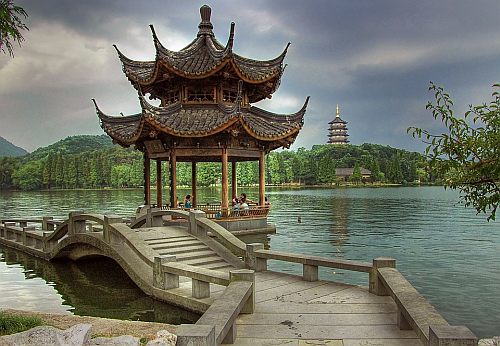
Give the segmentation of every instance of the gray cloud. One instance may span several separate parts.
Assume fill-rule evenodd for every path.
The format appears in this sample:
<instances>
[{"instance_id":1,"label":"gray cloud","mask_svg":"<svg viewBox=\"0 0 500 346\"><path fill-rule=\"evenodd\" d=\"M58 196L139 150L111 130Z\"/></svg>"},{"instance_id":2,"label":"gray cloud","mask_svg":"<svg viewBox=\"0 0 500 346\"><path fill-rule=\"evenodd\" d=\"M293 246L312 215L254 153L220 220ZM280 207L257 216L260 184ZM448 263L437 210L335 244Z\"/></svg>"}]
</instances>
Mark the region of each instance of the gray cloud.
<instances>
[{"instance_id":1,"label":"gray cloud","mask_svg":"<svg viewBox=\"0 0 500 346\"><path fill-rule=\"evenodd\" d=\"M468 103L479 103L489 99L492 83L500 81L500 23L498 19L500 3L494 0L464 1L341 1L256 0L251 1L208 1L211 8L215 34L221 42L226 42L230 21L236 21L235 51L252 58L269 59L279 54L288 41L292 42L287 58L288 66L279 91L270 99L258 105L264 108L283 113L297 111L307 95L312 95L304 127L293 148L326 142L328 121L333 118L336 102L341 105L342 115L348 123L352 144L371 142L418 150L424 146L406 134L406 127L413 125L442 130L425 109L425 104L431 96L427 92L428 82L432 80L445 86L456 100L457 111L464 112ZM129 58L144 60L154 59L154 50L148 24L153 23L163 44L172 49L180 49L196 35L201 1L87 1L18 1L29 13L26 41L22 48L16 48L16 59L0 56L0 135L17 144L31 150L70 135L84 133L102 134L90 100L94 96L105 112L112 114L137 112L139 108L136 94L122 73L120 64L112 47L115 42Z\"/></svg>"}]
</instances>

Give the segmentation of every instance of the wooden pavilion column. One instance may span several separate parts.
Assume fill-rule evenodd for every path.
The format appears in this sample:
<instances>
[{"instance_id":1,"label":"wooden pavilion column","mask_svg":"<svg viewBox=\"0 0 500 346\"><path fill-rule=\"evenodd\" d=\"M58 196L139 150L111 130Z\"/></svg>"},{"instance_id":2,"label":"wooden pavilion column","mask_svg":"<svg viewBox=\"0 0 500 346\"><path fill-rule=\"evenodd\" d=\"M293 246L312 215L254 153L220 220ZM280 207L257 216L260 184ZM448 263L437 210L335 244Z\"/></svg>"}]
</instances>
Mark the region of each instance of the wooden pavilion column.
<instances>
[{"instance_id":1,"label":"wooden pavilion column","mask_svg":"<svg viewBox=\"0 0 500 346\"><path fill-rule=\"evenodd\" d=\"M175 148L172 148L170 152L170 162L169 160L170 167L169 165L170 171L170 206L174 208L176 208L177 207L176 202L177 197L176 184L176 157Z\"/></svg>"},{"instance_id":2,"label":"wooden pavilion column","mask_svg":"<svg viewBox=\"0 0 500 346\"><path fill-rule=\"evenodd\" d=\"M195 208L197 203L197 172L196 161L193 161L192 164L192 178L191 176L192 184L192 207Z\"/></svg>"},{"instance_id":3,"label":"wooden pavilion column","mask_svg":"<svg viewBox=\"0 0 500 346\"><path fill-rule=\"evenodd\" d=\"M147 152L144 152L143 157L144 171L143 169L144 177L144 203L145 205L149 205L151 204L150 177L150 160L148 156Z\"/></svg>"},{"instance_id":4,"label":"wooden pavilion column","mask_svg":"<svg viewBox=\"0 0 500 346\"><path fill-rule=\"evenodd\" d=\"M237 196L237 176L236 171L237 167L236 165L236 161L232 161L232 179L231 183L232 191L232 199L236 198Z\"/></svg>"},{"instance_id":5,"label":"wooden pavilion column","mask_svg":"<svg viewBox=\"0 0 500 346\"><path fill-rule=\"evenodd\" d=\"M222 151L221 159L222 163L222 181L221 206L225 211L225 207L227 211L228 205L228 160L227 149L223 148Z\"/></svg>"},{"instance_id":6,"label":"wooden pavilion column","mask_svg":"<svg viewBox=\"0 0 500 346\"><path fill-rule=\"evenodd\" d=\"M156 203L157 207L161 207L162 205L162 163L160 159L156 159L156 188L157 192L156 197Z\"/></svg>"},{"instance_id":7,"label":"wooden pavilion column","mask_svg":"<svg viewBox=\"0 0 500 346\"><path fill-rule=\"evenodd\" d=\"M259 163L259 205L261 206L265 206L265 154L264 150L260 150Z\"/></svg>"}]
</instances>

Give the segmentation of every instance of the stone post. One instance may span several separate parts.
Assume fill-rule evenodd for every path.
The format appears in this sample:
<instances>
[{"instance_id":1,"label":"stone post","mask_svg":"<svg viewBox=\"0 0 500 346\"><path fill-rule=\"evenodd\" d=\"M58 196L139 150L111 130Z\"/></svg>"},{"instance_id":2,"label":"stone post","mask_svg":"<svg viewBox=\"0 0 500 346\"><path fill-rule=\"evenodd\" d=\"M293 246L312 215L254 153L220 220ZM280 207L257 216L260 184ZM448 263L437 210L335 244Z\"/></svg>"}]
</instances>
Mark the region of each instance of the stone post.
<instances>
[{"instance_id":1,"label":"stone post","mask_svg":"<svg viewBox=\"0 0 500 346\"><path fill-rule=\"evenodd\" d=\"M51 232L43 232L43 252L45 252L46 253L51 251L53 247L53 242L48 240L48 238L51 234Z\"/></svg>"},{"instance_id":2,"label":"stone post","mask_svg":"<svg viewBox=\"0 0 500 346\"><path fill-rule=\"evenodd\" d=\"M162 255L154 257L153 272L153 286L157 288L164 289L168 289L175 288L179 287L179 276L174 274L167 273L163 274L162 266L166 263L171 262L176 262L176 255Z\"/></svg>"},{"instance_id":3,"label":"stone post","mask_svg":"<svg viewBox=\"0 0 500 346\"><path fill-rule=\"evenodd\" d=\"M264 248L264 244L262 243L252 243L246 245L246 247L245 266L250 269L256 269L257 261L256 255L255 252L257 250L263 250Z\"/></svg>"},{"instance_id":4,"label":"stone post","mask_svg":"<svg viewBox=\"0 0 500 346\"><path fill-rule=\"evenodd\" d=\"M247 281L252 283L252 292L247 301L243 307L240 313L248 314L252 314L255 309L255 271L247 269L239 269L235 270L230 270L230 282L243 281Z\"/></svg>"},{"instance_id":5,"label":"stone post","mask_svg":"<svg viewBox=\"0 0 500 346\"><path fill-rule=\"evenodd\" d=\"M192 278L192 295L193 297L198 299L209 298L210 296L210 283L208 282L202 281Z\"/></svg>"},{"instance_id":6,"label":"stone post","mask_svg":"<svg viewBox=\"0 0 500 346\"><path fill-rule=\"evenodd\" d=\"M54 229L54 225L52 223L50 224L47 222L53 220L53 217L48 217L46 216L42 218L42 230L45 231L53 231Z\"/></svg>"},{"instance_id":7,"label":"stone post","mask_svg":"<svg viewBox=\"0 0 500 346\"><path fill-rule=\"evenodd\" d=\"M430 325L429 328L429 346L478 346L478 340L476 336L465 326L434 325Z\"/></svg>"},{"instance_id":8,"label":"stone post","mask_svg":"<svg viewBox=\"0 0 500 346\"><path fill-rule=\"evenodd\" d=\"M147 206L146 211L146 220L145 227L152 227L153 225L152 208L149 206Z\"/></svg>"},{"instance_id":9,"label":"stone post","mask_svg":"<svg viewBox=\"0 0 500 346\"><path fill-rule=\"evenodd\" d=\"M392 258L386 257L380 257L373 259L373 267L369 274L369 292L376 295L381 296L385 296L389 295L383 284L378 277L378 268L390 267L391 268L396 268L396 260Z\"/></svg>"},{"instance_id":10,"label":"stone post","mask_svg":"<svg viewBox=\"0 0 500 346\"><path fill-rule=\"evenodd\" d=\"M34 226L30 226L28 227L23 227L22 234L22 244L26 246L32 246L33 241L33 238L27 237L26 231L35 231L35 227Z\"/></svg>"},{"instance_id":11,"label":"stone post","mask_svg":"<svg viewBox=\"0 0 500 346\"><path fill-rule=\"evenodd\" d=\"M216 346L215 330L215 326L207 325L185 324L181 324L177 329L177 339L176 346Z\"/></svg>"},{"instance_id":12,"label":"stone post","mask_svg":"<svg viewBox=\"0 0 500 346\"><path fill-rule=\"evenodd\" d=\"M206 215L204 211L194 209L189 211L189 225L188 232L195 236L206 237L207 233L205 229L198 227L197 223L197 219L206 217Z\"/></svg>"},{"instance_id":13,"label":"stone post","mask_svg":"<svg viewBox=\"0 0 500 346\"><path fill-rule=\"evenodd\" d=\"M312 282L314 281L318 281L319 277L318 270L318 266L313 265L303 264L303 280L306 281Z\"/></svg>"},{"instance_id":14,"label":"stone post","mask_svg":"<svg viewBox=\"0 0 500 346\"><path fill-rule=\"evenodd\" d=\"M151 211L151 226L154 227L159 227L163 226L163 220L162 215L153 215L154 212L161 211L161 208L152 208Z\"/></svg>"},{"instance_id":15,"label":"stone post","mask_svg":"<svg viewBox=\"0 0 500 346\"><path fill-rule=\"evenodd\" d=\"M85 233L86 231L86 221L84 220L74 220L78 215L84 214L80 211L73 211L69 213L68 227L69 235L74 235L78 233Z\"/></svg>"},{"instance_id":16,"label":"stone post","mask_svg":"<svg viewBox=\"0 0 500 346\"><path fill-rule=\"evenodd\" d=\"M105 242L109 244L111 240L111 225L117 223L122 223L123 221L121 217L116 215L105 215L104 217L103 232L103 237Z\"/></svg>"}]
</instances>

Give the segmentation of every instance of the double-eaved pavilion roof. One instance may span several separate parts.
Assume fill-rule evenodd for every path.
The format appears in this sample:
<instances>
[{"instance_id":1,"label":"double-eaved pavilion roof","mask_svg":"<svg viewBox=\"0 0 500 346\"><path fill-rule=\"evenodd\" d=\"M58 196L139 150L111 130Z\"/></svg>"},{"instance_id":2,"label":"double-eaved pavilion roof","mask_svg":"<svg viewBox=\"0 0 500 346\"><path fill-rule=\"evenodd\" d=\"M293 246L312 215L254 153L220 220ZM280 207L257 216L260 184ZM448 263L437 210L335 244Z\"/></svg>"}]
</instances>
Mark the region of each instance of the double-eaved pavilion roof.
<instances>
[{"instance_id":1,"label":"double-eaved pavilion roof","mask_svg":"<svg viewBox=\"0 0 500 346\"><path fill-rule=\"evenodd\" d=\"M250 105L271 95L279 86L280 80L285 67L283 63L288 47L277 57L271 60L261 61L245 58L233 52L234 32L234 23L232 23L229 37L226 45L222 45L215 38L210 20L210 8L204 5L200 10L202 19L197 36L189 45L177 52L166 49L159 41L152 25L153 38L156 49L155 61L136 61L128 58L115 47L122 64L124 73L138 91L141 107L141 113L127 116L109 116L101 111L94 100L96 111L103 129L114 141L123 146L127 146L158 138L200 138L229 133L235 137L240 133L255 140L268 150L272 150L282 146L289 146L295 139L303 125L303 120L309 97L298 112L288 115L272 113ZM159 106L154 106L148 103L144 96L149 93L151 98L162 98L167 91L192 83L213 83L214 79L237 87L237 97L231 102L218 98L212 102L188 102L180 97L168 104L163 103Z\"/></svg>"},{"instance_id":2,"label":"double-eaved pavilion roof","mask_svg":"<svg viewBox=\"0 0 500 346\"><path fill-rule=\"evenodd\" d=\"M234 107L229 107L224 104L187 105L178 103L163 107L157 107L148 103L143 96L140 96L142 112L134 115L120 117L107 115L100 110L94 100L97 113L104 131L118 143L127 146L134 143L142 137L147 138L153 129L177 137L207 137L222 132L235 125L241 125L248 134L259 140L269 142L278 140L297 135L303 124L303 117L306 111L309 98L307 98L302 108L294 114L286 115L272 113L257 107L240 108L237 103Z\"/></svg>"}]
</instances>

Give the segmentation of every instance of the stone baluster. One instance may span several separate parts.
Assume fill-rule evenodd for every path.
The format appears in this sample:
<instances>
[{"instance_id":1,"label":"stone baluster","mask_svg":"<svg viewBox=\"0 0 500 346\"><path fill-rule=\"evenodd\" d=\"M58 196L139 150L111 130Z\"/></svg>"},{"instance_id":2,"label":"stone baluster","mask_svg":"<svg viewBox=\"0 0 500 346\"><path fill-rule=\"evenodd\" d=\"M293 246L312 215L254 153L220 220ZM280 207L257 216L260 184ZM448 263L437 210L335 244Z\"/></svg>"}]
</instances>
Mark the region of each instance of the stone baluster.
<instances>
[{"instance_id":1,"label":"stone baluster","mask_svg":"<svg viewBox=\"0 0 500 346\"><path fill-rule=\"evenodd\" d=\"M388 267L392 268L396 268L396 260L392 258L386 257L381 257L373 259L373 267L369 274L369 292L381 296L385 296L389 295L383 284L378 277L378 269L381 268Z\"/></svg>"},{"instance_id":2,"label":"stone baluster","mask_svg":"<svg viewBox=\"0 0 500 346\"><path fill-rule=\"evenodd\" d=\"M207 230L197 225L197 219L206 217L206 213L200 210L190 210L189 213L189 228L188 230L192 235L202 237L207 237Z\"/></svg>"}]
</instances>

